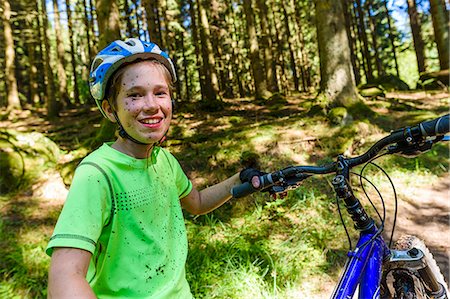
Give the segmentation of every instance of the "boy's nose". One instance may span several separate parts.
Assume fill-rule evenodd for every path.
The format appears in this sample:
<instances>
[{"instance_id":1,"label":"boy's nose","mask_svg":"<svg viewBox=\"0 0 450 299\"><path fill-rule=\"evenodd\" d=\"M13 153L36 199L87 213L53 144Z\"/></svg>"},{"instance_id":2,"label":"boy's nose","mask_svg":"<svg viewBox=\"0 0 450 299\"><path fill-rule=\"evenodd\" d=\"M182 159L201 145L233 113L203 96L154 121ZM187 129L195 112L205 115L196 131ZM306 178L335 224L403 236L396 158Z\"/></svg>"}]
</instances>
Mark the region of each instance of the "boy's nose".
<instances>
[{"instance_id":1,"label":"boy's nose","mask_svg":"<svg viewBox=\"0 0 450 299\"><path fill-rule=\"evenodd\" d=\"M159 105L156 99L153 95L146 95L144 98L144 107L142 107L146 110L157 110L159 106Z\"/></svg>"}]
</instances>

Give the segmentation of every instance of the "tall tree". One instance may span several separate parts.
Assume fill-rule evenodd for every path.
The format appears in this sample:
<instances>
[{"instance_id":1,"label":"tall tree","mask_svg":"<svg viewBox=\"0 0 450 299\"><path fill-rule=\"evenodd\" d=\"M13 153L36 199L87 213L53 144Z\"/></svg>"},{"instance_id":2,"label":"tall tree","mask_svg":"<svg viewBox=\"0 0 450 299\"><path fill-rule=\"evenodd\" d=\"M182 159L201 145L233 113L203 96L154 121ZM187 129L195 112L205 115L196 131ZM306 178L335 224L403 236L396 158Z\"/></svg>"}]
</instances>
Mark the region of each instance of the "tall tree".
<instances>
[{"instance_id":1,"label":"tall tree","mask_svg":"<svg viewBox=\"0 0 450 299\"><path fill-rule=\"evenodd\" d=\"M46 7L46 0L41 0L41 11L43 30L41 36L43 40L41 42L43 46L44 53L44 84L46 88L46 92L45 95L46 99L45 104L46 102L47 117L51 119L56 117L58 114L58 103L56 97L55 98L53 71L50 62L50 48L49 37L50 33Z\"/></svg>"},{"instance_id":2,"label":"tall tree","mask_svg":"<svg viewBox=\"0 0 450 299\"><path fill-rule=\"evenodd\" d=\"M383 0L383 5L386 13L389 36L389 39L391 44L393 57L396 71L397 77L400 77L399 69L396 51L395 38L393 32L392 23L390 13L387 4L387 0Z\"/></svg>"},{"instance_id":3,"label":"tall tree","mask_svg":"<svg viewBox=\"0 0 450 299\"><path fill-rule=\"evenodd\" d=\"M281 4L283 12L284 18L283 17L284 22L288 48L289 50L290 64L293 78L295 91L299 91L299 79L297 71L297 67L298 63L297 63L295 55L294 50L295 45L298 44L295 39L296 35L295 33L291 33L289 16L286 7L288 6L286 2L286 4L281 1Z\"/></svg>"},{"instance_id":4,"label":"tall tree","mask_svg":"<svg viewBox=\"0 0 450 299\"><path fill-rule=\"evenodd\" d=\"M2 0L3 18L4 37L5 43L5 63L6 75L7 97L7 110L9 111L13 109L21 109L21 106L18 93L16 76L15 75L15 57L14 42L13 35L11 27L11 9L10 5L9 0Z\"/></svg>"},{"instance_id":5,"label":"tall tree","mask_svg":"<svg viewBox=\"0 0 450 299\"><path fill-rule=\"evenodd\" d=\"M434 33L438 51L440 66L441 70L449 69L449 59L450 55L449 46L449 13L446 7L444 0L430 0L430 4Z\"/></svg>"},{"instance_id":6,"label":"tall tree","mask_svg":"<svg viewBox=\"0 0 450 299\"><path fill-rule=\"evenodd\" d=\"M358 24L358 34L362 42L363 52L362 50L363 58L364 62L365 60L365 64L366 69L365 70L366 80L369 81L373 80L373 74L371 54L369 48L369 44L366 32L366 27L363 9L362 10L362 5L361 0L356 0L355 2Z\"/></svg>"},{"instance_id":7,"label":"tall tree","mask_svg":"<svg viewBox=\"0 0 450 299\"><path fill-rule=\"evenodd\" d=\"M356 45L355 36L353 35L353 31L351 11L349 5L349 4L353 0L342 0L343 11L344 15L346 31L349 44L351 61L353 72L355 78L355 82L357 85L361 82L361 78L360 74L359 69L356 50Z\"/></svg>"},{"instance_id":8,"label":"tall tree","mask_svg":"<svg viewBox=\"0 0 450 299\"><path fill-rule=\"evenodd\" d=\"M251 62L251 66L255 87L255 98L260 99L260 98L265 99L269 98L271 95L267 88L267 84L266 79L264 75L264 70L263 65L259 56L260 51L257 37L256 33L254 12L252 9L252 0L243 0L243 6L245 15L246 23L246 27L248 35L250 46L249 53Z\"/></svg>"},{"instance_id":9,"label":"tall tree","mask_svg":"<svg viewBox=\"0 0 450 299\"><path fill-rule=\"evenodd\" d=\"M367 0L366 5L367 3L367 8L369 20L369 27L371 32L372 38L372 43L377 70L377 74L378 76L382 76L385 74L384 69L382 65L381 58L379 54L379 48L377 38L377 20L375 14L376 14L376 10L374 5L373 0Z\"/></svg>"},{"instance_id":10,"label":"tall tree","mask_svg":"<svg viewBox=\"0 0 450 299\"><path fill-rule=\"evenodd\" d=\"M331 106L341 106L348 107L360 100L357 95L355 83L351 68L350 51L345 28L345 24L341 1L327 0L314 0L316 11L316 21L318 45L319 49L321 82L320 80L320 92L327 100Z\"/></svg>"},{"instance_id":11,"label":"tall tree","mask_svg":"<svg viewBox=\"0 0 450 299\"><path fill-rule=\"evenodd\" d=\"M117 0L96 0L96 7L97 19L99 34L99 40L98 44L100 49L104 48L108 44L113 41L121 38L120 31L120 15Z\"/></svg>"},{"instance_id":12,"label":"tall tree","mask_svg":"<svg viewBox=\"0 0 450 299\"><path fill-rule=\"evenodd\" d=\"M194 47L195 58L196 64L196 69L198 73L199 80L200 86L200 90L202 98L206 98L206 88L204 80L205 77L202 59L200 43L200 36L198 28L198 20L196 11L197 11L192 0L187 0L189 7L189 11L191 18L191 22L190 24L192 32L191 36Z\"/></svg>"},{"instance_id":13,"label":"tall tree","mask_svg":"<svg viewBox=\"0 0 450 299\"><path fill-rule=\"evenodd\" d=\"M159 8L159 1L157 0L143 0L143 4L146 12L147 24L149 34L150 38L150 41L155 43L162 47L162 40L161 36L158 16L159 14L158 10Z\"/></svg>"},{"instance_id":14,"label":"tall tree","mask_svg":"<svg viewBox=\"0 0 450 299\"><path fill-rule=\"evenodd\" d=\"M68 25L69 37L71 52L70 50L71 57L72 73L73 79L73 83L74 99L75 103L79 103L80 102L79 97L79 89L77 79L77 71L76 66L77 64L75 56L76 49L74 37L73 23L72 16L71 5L70 0L66 0L66 5L67 17Z\"/></svg>"},{"instance_id":15,"label":"tall tree","mask_svg":"<svg viewBox=\"0 0 450 299\"><path fill-rule=\"evenodd\" d=\"M418 68L419 73L425 72L426 70L425 56L424 47L424 42L422 38L421 31L421 25L420 20L417 9L416 0L407 0L408 12L410 21L410 25L413 38L414 46Z\"/></svg>"},{"instance_id":16,"label":"tall tree","mask_svg":"<svg viewBox=\"0 0 450 299\"><path fill-rule=\"evenodd\" d=\"M61 101L67 105L71 104L69 98L67 91L68 90L67 85L67 77L66 72L64 67L66 63L65 58L65 49L62 31L61 30L61 26L58 0L53 0L54 24L57 52L56 50L57 57L56 61L58 82L58 90L59 96Z\"/></svg>"},{"instance_id":17,"label":"tall tree","mask_svg":"<svg viewBox=\"0 0 450 299\"><path fill-rule=\"evenodd\" d=\"M206 95L207 106L213 108L216 102L220 100L219 93L219 88L218 77L217 75L215 61L211 39L210 27L208 22L207 11L207 5L211 2L203 0L199 0L198 6L198 10L200 25L200 34L202 54L203 66L206 68L204 72L205 73Z\"/></svg>"},{"instance_id":18,"label":"tall tree","mask_svg":"<svg viewBox=\"0 0 450 299\"><path fill-rule=\"evenodd\" d=\"M262 50L264 65L266 80L269 91L274 92L278 91L278 85L277 87L276 77L274 73L276 72L275 66L273 62L273 57L272 40L270 34L269 23L268 19L270 15L268 11L269 9L265 0L256 0L260 15L261 36L260 41L260 45Z\"/></svg>"},{"instance_id":19,"label":"tall tree","mask_svg":"<svg viewBox=\"0 0 450 299\"><path fill-rule=\"evenodd\" d=\"M96 6L97 20L99 32L99 49L103 49L105 47L111 42L121 38L120 31L120 15L118 6L116 0L96 0ZM90 142L89 146L94 147L98 146L105 140L113 138L115 132L116 126L104 117L101 125L101 129L95 137Z\"/></svg>"}]
</instances>

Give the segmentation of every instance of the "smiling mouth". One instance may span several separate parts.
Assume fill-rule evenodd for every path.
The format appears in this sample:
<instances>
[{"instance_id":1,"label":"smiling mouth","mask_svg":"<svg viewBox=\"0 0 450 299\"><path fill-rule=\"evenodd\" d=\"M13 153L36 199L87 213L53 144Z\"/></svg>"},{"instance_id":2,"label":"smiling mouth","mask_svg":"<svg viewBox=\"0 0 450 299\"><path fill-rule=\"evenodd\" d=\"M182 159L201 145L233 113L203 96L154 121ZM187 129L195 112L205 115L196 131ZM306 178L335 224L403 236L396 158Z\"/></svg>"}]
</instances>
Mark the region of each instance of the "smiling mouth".
<instances>
[{"instance_id":1,"label":"smiling mouth","mask_svg":"<svg viewBox=\"0 0 450 299\"><path fill-rule=\"evenodd\" d=\"M139 121L142 122L140 123L151 125L157 124L161 122L163 120L161 119L144 119Z\"/></svg>"}]
</instances>

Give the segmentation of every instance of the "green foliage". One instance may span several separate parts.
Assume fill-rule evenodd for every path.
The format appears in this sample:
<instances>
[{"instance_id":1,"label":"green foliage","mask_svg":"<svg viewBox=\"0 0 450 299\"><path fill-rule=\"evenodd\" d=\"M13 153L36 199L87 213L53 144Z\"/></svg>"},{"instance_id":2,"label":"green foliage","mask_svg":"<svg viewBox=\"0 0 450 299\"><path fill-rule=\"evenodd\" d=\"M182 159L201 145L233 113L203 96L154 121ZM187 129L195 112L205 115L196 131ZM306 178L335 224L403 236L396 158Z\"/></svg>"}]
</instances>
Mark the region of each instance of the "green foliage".
<instances>
[{"instance_id":1,"label":"green foliage","mask_svg":"<svg viewBox=\"0 0 450 299\"><path fill-rule=\"evenodd\" d=\"M0 194L10 192L20 186L24 187L27 185L21 185L26 181L32 180L41 170L56 165L58 159L60 155L59 147L51 140L40 133L35 132L31 133L26 133L9 130L5 131L0 131L0 146L2 155L0 157L0 168L2 171L2 175L0 178Z\"/></svg>"},{"instance_id":2,"label":"green foliage","mask_svg":"<svg viewBox=\"0 0 450 299\"><path fill-rule=\"evenodd\" d=\"M334 195L330 186L330 176L305 179L300 188L290 192L286 198L274 200L266 194L257 194L228 202L208 215L196 216L185 215L189 242L189 251L187 263L187 279L196 298L308 298L317 293L323 294L324 285L332 286L341 270L345 260L348 247L346 236L341 224ZM385 100L378 98L364 102L365 107L358 107L353 110L357 117L345 124L336 125L323 113L308 116L311 96L286 96L281 105L272 110L263 105L243 106L250 104L241 98L236 105L228 103L222 112L206 114L181 113L175 117L169 136L168 148L175 155L198 188L213 184L235 173L249 164L259 164L261 170L270 171L294 164L307 165L327 163L334 160L337 154L358 155L392 129L433 118L441 109L448 107L448 100L436 100L432 108L419 100ZM60 151L49 141L39 141L43 146L26 147L29 142L18 143L20 134L8 131L8 136L24 156L26 167L37 171L20 188L0 197L0 298L45 298L49 260L44 251L61 208L59 203L49 203L32 195L23 196L38 179L37 173L57 168L66 177L66 183L70 183L70 176L78 162L90 149L84 148L76 138L64 139L69 132L64 123L51 129L53 139L61 142L65 148L77 148L68 153L72 158L62 164L54 163ZM404 185L435 180L449 171L449 148L443 144L416 158L408 159L394 155L375 161L387 170L395 182L400 182L397 191L401 193ZM383 192L388 192L389 187L371 167L366 174L381 184ZM354 241L357 237L350 219L344 211L344 220ZM90 130L86 127L80 136ZM10 145L1 142L2 148ZM17 161L17 156L7 162Z\"/></svg>"}]
</instances>

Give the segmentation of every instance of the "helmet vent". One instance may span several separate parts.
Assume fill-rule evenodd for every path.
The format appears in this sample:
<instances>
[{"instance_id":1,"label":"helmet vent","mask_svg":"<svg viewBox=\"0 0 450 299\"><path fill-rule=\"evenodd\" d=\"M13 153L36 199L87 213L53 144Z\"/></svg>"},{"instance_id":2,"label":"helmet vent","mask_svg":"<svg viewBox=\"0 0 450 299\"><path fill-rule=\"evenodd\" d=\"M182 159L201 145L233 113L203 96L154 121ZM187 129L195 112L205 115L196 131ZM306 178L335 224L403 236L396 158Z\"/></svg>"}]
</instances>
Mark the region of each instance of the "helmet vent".
<instances>
[{"instance_id":1,"label":"helmet vent","mask_svg":"<svg viewBox=\"0 0 450 299\"><path fill-rule=\"evenodd\" d=\"M130 46L135 46L136 45L134 41L130 40L127 40L125 43Z\"/></svg>"},{"instance_id":2,"label":"helmet vent","mask_svg":"<svg viewBox=\"0 0 450 299\"><path fill-rule=\"evenodd\" d=\"M103 59L99 58L95 60L92 66L92 71L95 71L98 67L99 66L103 63Z\"/></svg>"},{"instance_id":3,"label":"helmet vent","mask_svg":"<svg viewBox=\"0 0 450 299\"><path fill-rule=\"evenodd\" d=\"M111 51L116 52L120 52L121 50L121 48L116 46L117 47L112 48Z\"/></svg>"}]
</instances>

